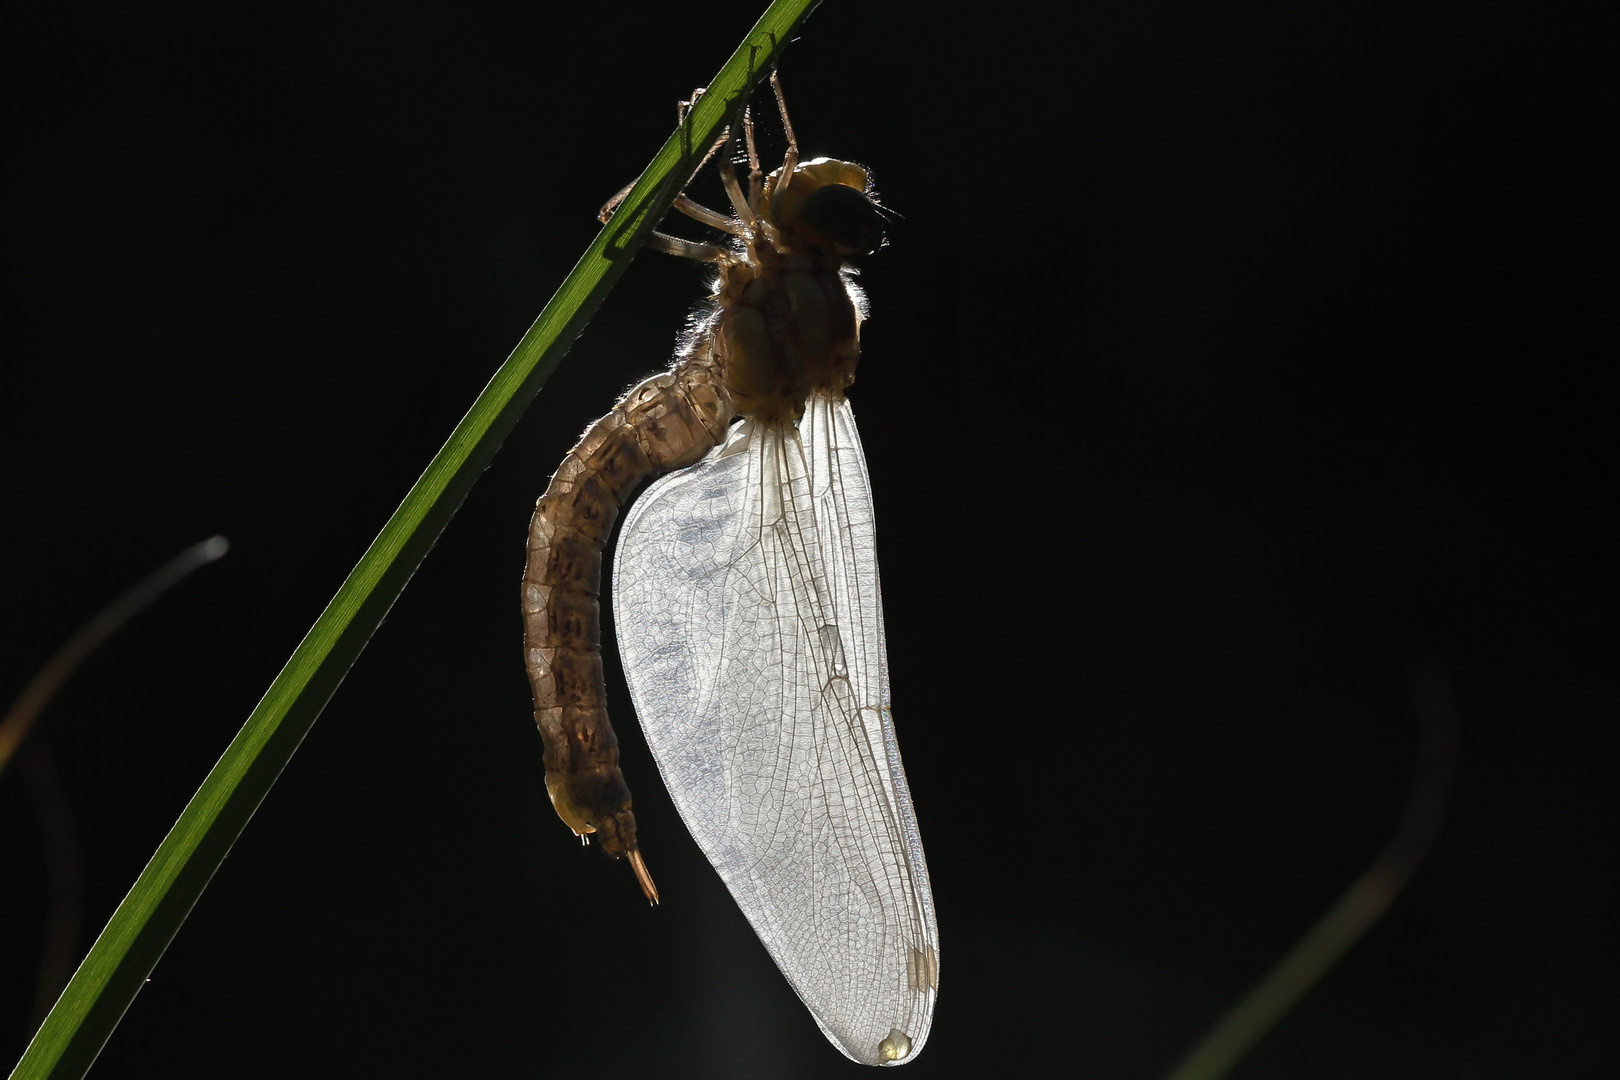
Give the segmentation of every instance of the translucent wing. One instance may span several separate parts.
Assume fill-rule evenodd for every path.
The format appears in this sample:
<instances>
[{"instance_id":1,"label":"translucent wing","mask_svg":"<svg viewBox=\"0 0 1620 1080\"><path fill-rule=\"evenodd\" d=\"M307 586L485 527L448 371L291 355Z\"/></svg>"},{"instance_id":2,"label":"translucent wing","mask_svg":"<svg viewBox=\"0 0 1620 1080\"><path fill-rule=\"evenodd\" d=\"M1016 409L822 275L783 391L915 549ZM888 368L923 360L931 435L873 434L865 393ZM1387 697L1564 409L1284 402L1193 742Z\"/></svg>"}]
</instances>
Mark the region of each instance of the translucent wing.
<instances>
[{"instance_id":1,"label":"translucent wing","mask_svg":"<svg viewBox=\"0 0 1620 1080\"><path fill-rule=\"evenodd\" d=\"M663 478L636 501L623 526L615 561L614 602L621 656L641 723L672 797L694 837L827 1037L851 1059L872 1065L905 1060L921 1049L930 1025L937 983L938 937L927 873L891 719L869 479L848 403L816 394L798 429L743 423L698 465Z\"/></svg>"}]
</instances>

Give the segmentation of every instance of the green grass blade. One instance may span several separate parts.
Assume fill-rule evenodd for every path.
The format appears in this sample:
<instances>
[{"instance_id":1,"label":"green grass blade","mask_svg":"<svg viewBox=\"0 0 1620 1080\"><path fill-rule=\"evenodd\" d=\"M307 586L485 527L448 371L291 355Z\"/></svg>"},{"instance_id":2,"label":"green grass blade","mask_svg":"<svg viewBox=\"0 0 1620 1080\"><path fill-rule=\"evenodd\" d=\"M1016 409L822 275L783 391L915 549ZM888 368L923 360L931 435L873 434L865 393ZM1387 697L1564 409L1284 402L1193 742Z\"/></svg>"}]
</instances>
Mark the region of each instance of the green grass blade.
<instances>
[{"instance_id":1,"label":"green grass blade","mask_svg":"<svg viewBox=\"0 0 1620 1080\"><path fill-rule=\"evenodd\" d=\"M775 0L714 79L683 125L665 143L620 207L441 448L308 633L170 831L92 948L12 1073L13 1080L70 1080L84 1075L229 849L445 525L589 318L740 104L743 96L818 0Z\"/></svg>"}]
</instances>

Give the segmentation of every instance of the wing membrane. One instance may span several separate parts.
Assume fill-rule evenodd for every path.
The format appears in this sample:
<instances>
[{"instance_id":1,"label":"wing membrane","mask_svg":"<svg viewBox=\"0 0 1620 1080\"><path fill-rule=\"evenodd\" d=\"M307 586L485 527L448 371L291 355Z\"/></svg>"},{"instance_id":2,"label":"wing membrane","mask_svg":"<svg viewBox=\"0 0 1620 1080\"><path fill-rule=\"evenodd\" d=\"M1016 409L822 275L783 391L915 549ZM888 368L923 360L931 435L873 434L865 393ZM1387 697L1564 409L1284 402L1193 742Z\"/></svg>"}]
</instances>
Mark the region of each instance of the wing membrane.
<instances>
[{"instance_id":1,"label":"wing membrane","mask_svg":"<svg viewBox=\"0 0 1620 1080\"><path fill-rule=\"evenodd\" d=\"M873 1065L914 1056L928 1036L937 979L938 940L927 874L890 715L870 483L848 403L816 395L798 429L742 424L702 462L656 483L636 502L625 522L615 560L614 599L621 655L641 723L675 803L694 837L825 1034L850 1058Z\"/></svg>"}]
</instances>

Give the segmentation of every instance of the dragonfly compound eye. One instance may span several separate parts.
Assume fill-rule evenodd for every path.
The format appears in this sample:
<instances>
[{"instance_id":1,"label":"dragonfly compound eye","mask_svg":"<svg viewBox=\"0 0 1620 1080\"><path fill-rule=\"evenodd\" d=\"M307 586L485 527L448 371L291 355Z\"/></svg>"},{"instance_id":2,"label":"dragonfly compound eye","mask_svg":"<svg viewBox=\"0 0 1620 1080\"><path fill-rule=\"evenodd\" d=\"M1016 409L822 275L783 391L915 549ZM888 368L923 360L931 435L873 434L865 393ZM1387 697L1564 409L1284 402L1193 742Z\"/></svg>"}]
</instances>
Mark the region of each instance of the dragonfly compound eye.
<instances>
[{"instance_id":1,"label":"dragonfly compound eye","mask_svg":"<svg viewBox=\"0 0 1620 1080\"><path fill-rule=\"evenodd\" d=\"M836 182L819 187L805 200L799 216L805 224L834 243L842 255L862 255L874 253L884 242L884 224L882 216L869 196L857 189Z\"/></svg>"}]
</instances>

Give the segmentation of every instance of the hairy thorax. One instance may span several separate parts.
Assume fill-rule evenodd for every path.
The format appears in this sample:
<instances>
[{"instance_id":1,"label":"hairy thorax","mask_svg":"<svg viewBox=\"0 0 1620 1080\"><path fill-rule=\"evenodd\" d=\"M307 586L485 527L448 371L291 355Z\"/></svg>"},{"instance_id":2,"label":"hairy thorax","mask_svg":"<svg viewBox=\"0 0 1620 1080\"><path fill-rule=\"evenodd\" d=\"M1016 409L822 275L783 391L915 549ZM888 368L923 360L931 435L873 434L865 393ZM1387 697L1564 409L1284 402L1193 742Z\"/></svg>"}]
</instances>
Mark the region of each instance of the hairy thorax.
<instances>
[{"instance_id":1,"label":"hairy thorax","mask_svg":"<svg viewBox=\"0 0 1620 1080\"><path fill-rule=\"evenodd\" d=\"M745 257L722 263L718 293L719 323L713 346L737 413L768 423L799 420L808 397L817 390L839 395L852 383L859 356L860 296L846 276L849 255L875 249L881 242L881 226L866 193L867 175L861 166L831 159L820 159L768 177L760 207L760 228L747 243Z\"/></svg>"},{"instance_id":2,"label":"hairy thorax","mask_svg":"<svg viewBox=\"0 0 1620 1080\"><path fill-rule=\"evenodd\" d=\"M840 270L839 258L797 253L784 254L762 243L757 251L757 261L732 264L723 271L719 297L720 317L715 346L737 413L764 422L796 421L802 416L807 398L816 390L841 394L853 381L859 354L858 313Z\"/></svg>"}]
</instances>

